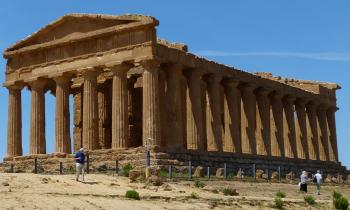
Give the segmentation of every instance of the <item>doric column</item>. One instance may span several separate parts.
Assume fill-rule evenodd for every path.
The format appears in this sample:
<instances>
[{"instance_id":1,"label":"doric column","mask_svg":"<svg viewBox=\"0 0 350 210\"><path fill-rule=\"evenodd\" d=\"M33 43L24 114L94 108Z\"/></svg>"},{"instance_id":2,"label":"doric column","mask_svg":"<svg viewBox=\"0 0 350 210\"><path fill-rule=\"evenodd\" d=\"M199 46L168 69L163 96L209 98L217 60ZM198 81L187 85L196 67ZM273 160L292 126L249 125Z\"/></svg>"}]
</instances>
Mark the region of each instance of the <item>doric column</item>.
<instances>
[{"instance_id":1,"label":"doric column","mask_svg":"<svg viewBox=\"0 0 350 210\"><path fill-rule=\"evenodd\" d=\"M222 151L222 124L220 110L220 86L221 76L219 75L211 74L213 75L209 75L206 79L207 83L208 100L207 111L207 150L210 151Z\"/></svg>"},{"instance_id":2,"label":"doric column","mask_svg":"<svg viewBox=\"0 0 350 210\"><path fill-rule=\"evenodd\" d=\"M107 149L111 148L111 129L112 107L111 108L112 98L111 91L112 87L112 83L109 82L111 81L104 81L104 83L99 85L98 88L98 126L99 132L98 130L99 135L98 140L99 147L97 148L103 149Z\"/></svg>"},{"instance_id":3,"label":"doric column","mask_svg":"<svg viewBox=\"0 0 350 210\"><path fill-rule=\"evenodd\" d=\"M203 133L203 121L201 97L201 74L197 70L193 70L188 74L187 79L187 85L188 87L186 93L186 113L187 119L186 117L187 123L186 121L187 130L186 135L187 133L187 149L194 150L204 150Z\"/></svg>"},{"instance_id":4,"label":"doric column","mask_svg":"<svg viewBox=\"0 0 350 210\"><path fill-rule=\"evenodd\" d=\"M240 86L242 102L241 100L241 120L242 144L241 142L242 148L242 153L247 154L256 154L256 141L255 136L256 114L256 98L254 92L253 92L256 87L255 85L251 84L248 84Z\"/></svg>"},{"instance_id":5,"label":"doric column","mask_svg":"<svg viewBox=\"0 0 350 210\"><path fill-rule=\"evenodd\" d=\"M31 91L31 104L30 127L30 154L45 154L46 152L45 126L45 90L44 92L45 81L41 80L37 80L30 83Z\"/></svg>"},{"instance_id":6,"label":"doric column","mask_svg":"<svg viewBox=\"0 0 350 210\"><path fill-rule=\"evenodd\" d=\"M296 98L295 98L291 96L288 96L284 98L283 103L284 107L283 118L284 131L283 133L284 139L285 157L291 158L295 158L297 153L296 148L295 126L295 121L294 114L295 110L294 105Z\"/></svg>"},{"instance_id":7,"label":"doric column","mask_svg":"<svg viewBox=\"0 0 350 210\"><path fill-rule=\"evenodd\" d=\"M282 99L283 95L279 92L273 92L271 95L270 99L271 107L270 113L271 119L271 125L270 123L271 129L271 155L273 156L280 157L284 157L283 126L283 106Z\"/></svg>"},{"instance_id":8,"label":"doric column","mask_svg":"<svg viewBox=\"0 0 350 210\"><path fill-rule=\"evenodd\" d=\"M85 69L81 72L84 79L83 96L83 147L88 150L93 150L98 148L98 104L97 83L97 79L98 73L95 69L91 68L92 69Z\"/></svg>"},{"instance_id":9,"label":"doric column","mask_svg":"<svg viewBox=\"0 0 350 210\"><path fill-rule=\"evenodd\" d=\"M184 121L182 112L184 111L182 106L183 104L181 92L182 89L181 82L183 66L180 64L169 64L166 66L167 80L167 87L166 96L168 103L167 115L168 123L167 132L166 147L172 150L182 150L185 146L183 141L184 139L183 121Z\"/></svg>"},{"instance_id":10,"label":"doric column","mask_svg":"<svg viewBox=\"0 0 350 210\"><path fill-rule=\"evenodd\" d=\"M337 107L333 106L327 109L327 120L329 128L329 138L328 136L329 142L329 148L332 148L328 151L330 151L330 161L338 162L338 151L337 142L336 125L335 114L338 109Z\"/></svg>"},{"instance_id":11,"label":"doric column","mask_svg":"<svg viewBox=\"0 0 350 210\"><path fill-rule=\"evenodd\" d=\"M82 129L83 119L83 115L82 117L83 111L83 93L82 88L80 88L72 95L74 95L73 104L73 110L74 120L73 125L74 123L73 133L74 147L74 151L76 151L83 147Z\"/></svg>"},{"instance_id":12,"label":"doric column","mask_svg":"<svg viewBox=\"0 0 350 210\"><path fill-rule=\"evenodd\" d=\"M148 142L149 145L155 148L160 147L161 145L160 121L159 104L158 72L159 68L159 63L153 60L148 60L146 61L142 61L141 64L143 68L143 81L142 79L143 87L143 145L146 146Z\"/></svg>"},{"instance_id":13,"label":"doric column","mask_svg":"<svg viewBox=\"0 0 350 210\"><path fill-rule=\"evenodd\" d=\"M317 108L318 130L319 144L319 148L320 160L324 161L328 161L330 160L328 148L328 133L329 133L327 121L327 115L326 113L327 109L327 105L323 104L322 104L317 107Z\"/></svg>"},{"instance_id":14,"label":"doric column","mask_svg":"<svg viewBox=\"0 0 350 210\"><path fill-rule=\"evenodd\" d=\"M296 116L295 122L296 124L296 139L297 153L297 157L300 159L309 159L308 147L307 140L308 133L307 132L306 113L306 106L305 108L306 103L307 102L301 99L297 99L295 104Z\"/></svg>"},{"instance_id":15,"label":"doric column","mask_svg":"<svg viewBox=\"0 0 350 210\"><path fill-rule=\"evenodd\" d=\"M241 122L240 124L241 98L240 92L238 89L239 82L237 81L229 80L224 82L224 89L225 93L224 98L224 132L223 151L228 152L241 153Z\"/></svg>"},{"instance_id":16,"label":"doric column","mask_svg":"<svg viewBox=\"0 0 350 210\"><path fill-rule=\"evenodd\" d=\"M269 92L271 91L263 88L261 88L256 91L256 97L257 101L256 106L257 113L256 111L256 144L257 154L260 155L271 155L270 138L271 135L270 130L270 100L268 96Z\"/></svg>"},{"instance_id":17,"label":"doric column","mask_svg":"<svg viewBox=\"0 0 350 210\"><path fill-rule=\"evenodd\" d=\"M22 156L22 120L21 97L21 92L22 86L10 86L8 87L7 87L9 91L8 106L8 120L7 143L7 157L20 156Z\"/></svg>"},{"instance_id":18,"label":"doric column","mask_svg":"<svg viewBox=\"0 0 350 210\"><path fill-rule=\"evenodd\" d=\"M56 119L55 128L55 152L61 152L69 154L71 153L71 149L70 128L70 122L69 99L69 94L70 78L62 76L54 79L56 83L56 114L55 121Z\"/></svg>"},{"instance_id":19,"label":"doric column","mask_svg":"<svg viewBox=\"0 0 350 210\"><path fill-rule=\"evenodd\" d=\"M314 160L319 160L318 143L318 137L317 120L316 109L316 105L311 102L306 105L307 115L307 131L308 135L307 138L309 153L309 159Z\"/></svg>"},{"instance_id":20,"label":"doric column","mask_svg":"<svg viewBox=\"0 0 350 210\"><path fill-rule=\"evenodd\" d=\"M112 148L114 149L123 148L127 148L130 144L128 141L128 101L127 78L127 71L132 67L127 64L123 64L112 67L113 76L112 95Z\"/></svg>"}]
</instances>

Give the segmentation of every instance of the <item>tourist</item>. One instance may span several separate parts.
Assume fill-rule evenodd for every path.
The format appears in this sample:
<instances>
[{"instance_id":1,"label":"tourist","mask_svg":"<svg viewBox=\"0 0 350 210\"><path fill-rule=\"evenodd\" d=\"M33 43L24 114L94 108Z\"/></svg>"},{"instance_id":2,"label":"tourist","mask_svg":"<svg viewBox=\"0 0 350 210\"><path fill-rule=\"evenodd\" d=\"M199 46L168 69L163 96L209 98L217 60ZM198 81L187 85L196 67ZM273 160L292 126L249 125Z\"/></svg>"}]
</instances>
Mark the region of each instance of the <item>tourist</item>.
<instances>
[{"instance_id":1,"label":"tourist","mask_svg":"<svg viewBox=\"0 0 350 210\"><path fill-rule=\"evenodd\" d=\"M317 173L315 174L313 179L315 184L316 184L317 190L317 192L316 192L319 196L320 194L320 190L322 178L322 175L320 174L320 170L317 170Z\"/></svg>"},{"instance_id":2,"label":"tourist","mask_svg":"<svg viewBox=\"0 0 350 210\"><path fill-rule=\"evenodd\" d=\"M75 157L76 165L76 181L79 181L79 177L81 173L82 175L82 179L84 182L85 164L85 157L84 150L83 148L79 148L81 149L76 153Z\"/></svg>"},{"instance_id":3,"label":"tourist","mask_svg":"<svg viewBox=\"0 0 350 210\"><path fill-rule=\"evenodd\" d=\"M303 192L307 193L307 183L308 175L306 171L303 171L300 177L300 191Z\"/></svg>"}]
</instances>

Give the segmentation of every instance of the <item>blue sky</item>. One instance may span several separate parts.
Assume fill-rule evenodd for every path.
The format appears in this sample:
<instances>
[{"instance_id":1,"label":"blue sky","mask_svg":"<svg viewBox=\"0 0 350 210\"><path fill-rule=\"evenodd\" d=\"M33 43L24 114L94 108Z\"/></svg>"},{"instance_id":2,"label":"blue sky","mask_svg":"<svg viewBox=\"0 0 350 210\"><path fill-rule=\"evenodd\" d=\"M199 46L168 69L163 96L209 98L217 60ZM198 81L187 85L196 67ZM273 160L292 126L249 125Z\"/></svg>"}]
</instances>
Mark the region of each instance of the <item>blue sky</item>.
<instances>
[{"instance_id":1,"label":"blue sky","mask_svg":"<svg viewBox=\"0 0 350 210\"><path fill-rule=\"evenodd\" d=\"M252 1L248 0L214 1L195 0L191 1L181 0L176 1L146 0L131 1L123 0L35 0L28 1L18 0L2 1L0 9L0 51L3 52L5 48L24 38L55 19L67 13L92 13L115 14L134 13L155 16L160 22L158 29L158 36L169 40L188 44L189 50L213 60L251 72L261 71L270 72L276 75L301 79L336 82L341 85L342 89L338 91L338 105L340 109L337 113L337 122L338 142L340 161L350 168L350 157L347 153L350 147L350 132L348 121L350 110L350 29L348 21L350 17L350 1L318 1L314 0L304 1L300 0L290 1L280 0ZM6 88L0 88L0 160L6 153L7 125L7 102L8 94ZM48 152L52 152L54 147L54 116L55 98L48 93L46 99L46 123L47 148ZM26 89L22 92L23 120L23 137L24 153L28 155L29 135L30 92ZM4 82L5 60L0 59L0 83Z\"/></svg>"}]
</instances>

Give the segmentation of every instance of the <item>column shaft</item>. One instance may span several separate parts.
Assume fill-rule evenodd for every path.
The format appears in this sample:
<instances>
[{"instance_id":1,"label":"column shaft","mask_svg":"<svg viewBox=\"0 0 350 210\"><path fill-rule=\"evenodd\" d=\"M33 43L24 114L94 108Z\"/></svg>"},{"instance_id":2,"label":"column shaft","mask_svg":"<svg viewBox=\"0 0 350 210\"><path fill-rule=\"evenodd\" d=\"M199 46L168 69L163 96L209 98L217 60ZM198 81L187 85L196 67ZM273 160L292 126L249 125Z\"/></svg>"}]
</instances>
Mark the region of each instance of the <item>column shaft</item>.
<instances>
[{"instance_id":1,"label":"column shaft","mask_svg":"<svg viewBox=\"0 0 350 210\"><path fill-rule=\"evenodd\" d=\"M21 88L19 87L8 87L9 92L8 109L8 121L7 142L7 157L20 156L22 156L22 119L21 98Z\"/></svg>"},{"instance_id":2,"label":"column shaft","mask_svg":"<svg viewBox=\"0 0 350 210\"><path fill-rule=\"evenodd\" d=\"M307 139L309 151L309 159L314 160L319 160L318 143L318 132L317 125L316 112L316 108L314 104L309 103L306 107L307 113L307 132L308 134Z\"/></svg>"},{"instance_id":3,"label":"column shaft","mask_svg":"<svg viewBox=\"0 0 350 210\"><path fill-rule=\"evenodd\" d=\"M329 133L327 121L326 106L324 105L319 105L317 109L318 128L319 140L319 148L320 160L325 161L329 161L330 157L329 158L328 143L328 133Z\"/></svg>"},{"instance_id":4,"label":"column shaft","mask_svg":"<svg viewBox=\"0 0 350 210\"><path fill-rule=\"evenodd\" d=\"M242 99L241 104L241 118L242 144L241 142L242 148L242 153L247 154L256 154L256 141L255 137L256 121L256 99L255 95L253 91L254 91L255 86L251 85L243 85L245 86L241 86L241 95Z\"/></svg>"},{"instance_id":5,"label":"column shaft","mask_svg":"<svg viewBox=\"0 0 350 210\"><path fill-rule=\"evenodd\" d=\"M202 123L203 121L202 108L201 97L202 99L201 88L201 76L199 72L195 72L199 70L195 70L190 73L187 79L188 80L187 85L188 87L186 93L186 112L187 120L186 124L187 128L187 149L196 150L204 150L203 133L203 127Z\"/></svg>"},{"instance_id":6,"label":"column shaft","mask_svg":"<svg viewBox=\"0 0 350 210\"><path fill-rule=\"evenodd\" d=\"M146 146L148 142L152 147L161 147L160 124L159 103L158 72L159 64L155 61L144 61L140 63L142 64L144 70L143 75L143 118L143 145Z\"/></svg>"},{"instance_id":7,"label":"column shaft","mask_svg":"<svg viewBox=\"0 0 350 210\"><path fill-rule=\"evenodd\" d=\"M283 130L283 110L282 95L276 92L271 95L271 113L270 111L271 117L271 152L272 156L280 157L284 157L284 151Z\"/></svg>"},{"instance_id":8,"label":"column shaft","mask_svg":"<svg viewBox=\"0 0 350 210\"><path fill-rule=\"evenodd\" d=\"M122 64L117 66L113 67L113 77L112 100L112 148L114 149L123 148L127 148L130 144L128 141L128 101L127 78L127 72L130 68L130 66Z\"/></svg>"},{"instance_id":9,"label":"column shaft","mask_svg":"<svg viewBox=\"0 0 350 210\"><path fill-rule=\"evenodd\" d=\"M45 83L42 81L35 81L30 85L31 87L31 104L30 127L30 154L45 154L46 152L45 126L45 104L44 87Z\"/></svg>"},{"instance_id":10,"label":"column shaft","mask_svg":"<svg viewBox=\"0 0 350 210\"><path fill-rule=\"evenodd\" d=\"M112 103L111 88L112 84L108 82L110 81L105 81L103 85L102 83L98 88L98 120L99 137L98 144L99 142L98 148L104 149L108 149L111 148L111 116L113 112L112 113L111 101Z\"/></svg>"},{"instance_id":11,"label":"column shaft","mask_svg":"<svg viewBox=\"0 0 350 210\"><path fill-rule=\"evenodd\" d=\"M98 75L96 71L90 70L82 72L84 79L83 105L83 147L88 150L93 150L98 148L98 106L97 83L97 77Z\"/></svg>"},{"instance_id":12,"label":"column shaft","mask_svg":"<svg viewBox=\"0 0 350 210\"><path fill-rule=\"evenodd\" d=\"M308 133L307 132L306 113L305 102L300 100L297 100L295 107L296 111L296 137L297 153L297 157L300 159L309 159L308 149L307 138Z\"/></svg>"},{"instance_id":13,"label":"column shaft","mask_svg":"<svg viewBox=\"0 0 350 210\"><path fill-rule=\"evenodd\" d=\"M70 126L70 122L69 99L69 86L70 78L60 77L59 78L55 78L56 84L56 110L55 137L55 151L57 152L61 152L70 154L71 152Z\"/></svg>"},{"instance_id":14,"label":"column shaft","mask_svg":"<svg viewBox=\"0 0 350 210\"><path fill-rule=\"evenodd\" d=\"M327 120L329 128L329 138L328 136L329 142L329 148L332 148L328 151L330 151L330 161L338 162L338 151L337 142L336 125L335 114L337 110L337 108L335 107L330 107L327 111Z\"/></svg>"},{"instance_id":15,"label":"column shaft","mask_svg":"<svg viewBox=\"0 0 350 210\"><path fill-rule=\"evenodd\" d=\"M271 134L270 133L270 100L268 96L269 91L264 89L259 89L256 94L257 99L256 108L257 112L256 113L256 144L257 154L260 155L271 155L270 138Z\"/></svg>"},{"instance_id":16,"label":"column shaft","mask_svg":"<svg viewBox=\"0 0 350 210\"><path fill-rule=\"evenodd\" d=\"M284 108L283 120L284 128L284 139L285 157L291 158L295 158L297 153L296 148L295 126L294 111L295 113L294 104L295 98L293 97L288 96L283 100Z\"/></svg>"},{"instance_id":17,"label":"column shaft","mask_svg":"<svg viewBox=\"0 0 350 210\"><path fill-rule=\"evenodd\" d=\"M208 94L207 97L207 104L208 102L207 109L207 150L210 151L222 151L222 124L220 110L220 86L221 76L215 75L210 75L207 79L207 90Z\"/></svg>"}]
</instances>

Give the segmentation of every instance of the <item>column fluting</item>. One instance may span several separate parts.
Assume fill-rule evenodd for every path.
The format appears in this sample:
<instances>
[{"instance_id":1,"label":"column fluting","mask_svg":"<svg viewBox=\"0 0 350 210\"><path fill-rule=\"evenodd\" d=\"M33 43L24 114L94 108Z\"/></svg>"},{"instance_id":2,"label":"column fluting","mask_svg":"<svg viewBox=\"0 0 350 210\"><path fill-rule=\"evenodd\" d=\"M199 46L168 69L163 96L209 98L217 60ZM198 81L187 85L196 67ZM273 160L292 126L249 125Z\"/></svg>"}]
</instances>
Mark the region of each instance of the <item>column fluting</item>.
<instances>
[{"instance_id":1,"label":"column fluting","mask_svg":"<svg viewBox=\"0 0 350 210\"><path fill-rule=\"evenodd\" d=\"M294 114L295 110L294 105L296 98L291 96L286 96L283 100L283 109L284 107L283 117L284 131L283 133L284 139L285 157L291 158L295 158L296 156L297 151L296 147L295 126L295 121Z\"/></svg>"},{"instance_id":2,"label":"column fluting","mask_svg":"<svg viewBox=\"0 0 350 210\"><path fill-rule=\"evenodd\" d=\"M330 149L330 161L338 162L338 151L337 142L336 125L335 114L338 109L337 107L333 106L331 106L327 111L327 120L329 128L329 144L332 149L331 151Z\"/></svg>"},{"instance_id":3,"label":"column fluting","mask_svg":"<svg viewBox=\"0 0 350 210\"><path fill-rule=\"evenodd\" d=\"M276 91L271 94L270 98L271 108L270 112L271 120L271 155L273 156L280 157L284 157L284 144L283 137L283 106L282 99L283 95L279 92Z\"/></svg>"},{"instance_id":4,"label":"column fluting","mask_svg":"<svg viewBox=\"0 0 350 210\"><path fill-rule=\"evenodd\" d=\"M256 144L257 154L260 155L266 155L270 156L271 154L271 146L270 140L271 136L270 129L270 100L268 96L268 95L271 91L267 89L261 88L259 88L256 92L256 97L257 101L256 106L257 106L256 119Z\"/></svg>"},{"instance_id":5,"label":"column fluting","mask_svg":"<svg viewBox=\"0 0 350 210\"><path fill-rule=\"evenodd\" d=\"M318 140L317 118L316 115L316 105L311 102L306 105L307 115L307 131L308 135L307 138L309 153L309 159L314 160L319 160Z\"/></svg>"},{"instance_id":6,"label":"column fluting","mask_svg":"<svg viewBox=\"0 0 350 210\"><path fill-rule=\"evenodd\" d=\"M7 157L20 156L22 156L22 120L21 97L21 92L22 86L10 86L8 87L7 87L9 91L8 108L8 120L7 143Z\"/></svg>"},{"instance_id":7,"label":"column fluting","mask_svg":"<svg viewBox=\"0 0 350 210\"><path fill-rule=\"evenodd\" d=\"M308 147L307 140L307 136L309 135L307 132L306 113L306 109L305 104L306 106L306 101L301 99L297 99L295 104L296 116L296 121L295 119L296 127L296 139L297 153L297 157L300 159L309 159Z\"/></svg>"}]
</instances>

